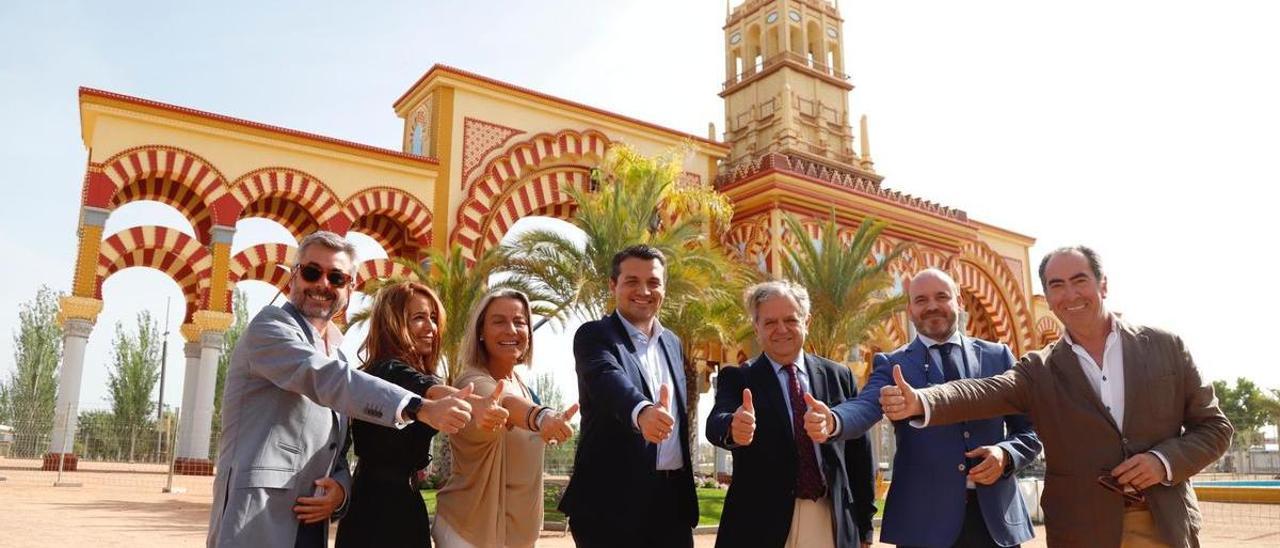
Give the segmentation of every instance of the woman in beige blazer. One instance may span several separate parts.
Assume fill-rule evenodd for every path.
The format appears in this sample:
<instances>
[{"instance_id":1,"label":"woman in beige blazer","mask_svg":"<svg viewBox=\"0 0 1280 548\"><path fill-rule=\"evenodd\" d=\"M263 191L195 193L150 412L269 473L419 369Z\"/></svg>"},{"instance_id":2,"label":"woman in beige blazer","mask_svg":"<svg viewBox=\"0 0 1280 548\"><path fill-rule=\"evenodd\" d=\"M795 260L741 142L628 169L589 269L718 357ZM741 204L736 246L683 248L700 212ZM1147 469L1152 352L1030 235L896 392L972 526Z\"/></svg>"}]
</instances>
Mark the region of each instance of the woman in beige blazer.
<instances>
[{"instance_id":1,"label":"woman in beige blazer","mask_svg":"<svg viewBox=\"0 0 1280 548\"><path fill-rule=\"evenodd\" d=\"M515 365L531 363L532 351L529 302L524 294L516 290L501 289L490 292L475 307L466 326L460 359L467 369L452 383L457 386L473 385L476 394L489 395L488 405L505 407L510 413L504 428L485 429L474 421L450 438L453 460L452 476L438 494L437 518L432 531L436 544L442 548L469 547L532 547L540 534L543 518L543 452L545 444L563 442L573 435L568 423L578 408L576 403L563 413L537 404L537 398L515 371Z\"/></svg>"}]
</instances>

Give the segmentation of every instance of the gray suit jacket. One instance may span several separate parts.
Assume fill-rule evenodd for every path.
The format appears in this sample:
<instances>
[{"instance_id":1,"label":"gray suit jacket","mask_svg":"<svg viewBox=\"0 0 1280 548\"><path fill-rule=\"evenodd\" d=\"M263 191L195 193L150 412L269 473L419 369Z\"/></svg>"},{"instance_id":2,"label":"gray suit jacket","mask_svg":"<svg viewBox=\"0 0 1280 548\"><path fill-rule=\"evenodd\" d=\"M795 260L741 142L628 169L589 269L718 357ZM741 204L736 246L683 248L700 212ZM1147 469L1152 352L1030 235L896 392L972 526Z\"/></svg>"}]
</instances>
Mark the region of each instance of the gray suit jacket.
<instances>
[{"instance_id":1,"label":"gray suit jacket","mask_svg":"<svg viewBox=\"0 0 1280 548\"><path fill-rule=\"evenodd\" d=\"M222 403L222 430L207 546L211 547L294 546L299 523L292 509L298 496L314 496L314 481L331 474L337 462L345 435L346 419L339 414L386 426L394 426L397 408L412 393L350 367L340 352L336 359L327 357L311 342L313 329L300 323L290 312L291 303L284 307L267 306L252 319L233 351L226 377ZM343 466L332 475L350 495L350 476Z\"/></svg>"}]
</instances>

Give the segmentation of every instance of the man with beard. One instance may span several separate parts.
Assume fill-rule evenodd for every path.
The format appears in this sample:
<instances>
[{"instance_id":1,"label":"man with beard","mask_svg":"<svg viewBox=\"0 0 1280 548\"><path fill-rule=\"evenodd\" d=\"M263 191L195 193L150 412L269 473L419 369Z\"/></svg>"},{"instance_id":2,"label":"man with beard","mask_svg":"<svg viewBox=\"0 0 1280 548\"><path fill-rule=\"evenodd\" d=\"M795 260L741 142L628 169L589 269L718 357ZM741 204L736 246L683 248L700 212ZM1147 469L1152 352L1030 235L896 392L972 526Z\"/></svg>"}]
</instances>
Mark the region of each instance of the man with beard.
<instances>
[{"instance_id":1,"label":"man with beard","mask_svg":"<svg viewBox=\"0 0 1280 548\"><path fill-rule=\"evenodd\" d=\"M213 547L266 546L324 547L327 543L327 521L345 502L351 479L341 452L348 417L399 429L415 419L444 432L454 433L470 419L469 389L434 401L349 367L339 347L342 335L331 319L344 308L354 285L356 249L338 234L322 231L307 236L300 243L289 284L288 301L282 307L266 306L250 322L232 353L222 401L222 430L207 546Z\"/></svg>"},{"instance_id":2,"label":"man with beard","mask_svg":"<svg viewBox=\"0 0 1280 548\"><path fill-rule=\"evenodd\" d=\"M1012 370L991 378L965 380L918 390L895 369L894 382L880 389L883 412L892 420L912 419L913 425L939 425L1021 411L1031 416L1046 447L1047 467L1043 503L1048 546L1146 547L1171 546L1183 548L1199 546L1200 512L1188 480L1224 453L1234 431L1217 404L1212 385L1204 381L1181 339L1166 331L1125 322L1104 307L1108 284L1097 253L1083 245L1057 249L1044 257L1038 269L1049 306L1067 330L1060 340L1026 356Z\"/></svg>"},{"instance_id":3,"label":"man with beard","mask_svg":"<svg viewBox=\"0 0 1280 548\"><path fill-rule=\"evenodd\" d=\"M1033 538L1033 527L1013 474L1034 459L1042 446L1025 415L1010 415L922 429L895 422L897 449L882 525L881 542L914 547L988 547L1017 545ZM1014 360L1008 346L965 336L959 330L960 295L953 279L943 271L928 268L916 274L907 285L909 316L918 336L906 346L889 353L874 356L874 372L859 397L836 406L827 414L823 408L810 409L812 421L823 426L836 415L839 432L832 438L840 440L862 435L881 420L880 387L893 385L893 369L898 363L907 381L918 388L962 379L994 376L1013 368ZM821 427L809 430L815 441L826 441Z\"/></svg>"}]
</instances>

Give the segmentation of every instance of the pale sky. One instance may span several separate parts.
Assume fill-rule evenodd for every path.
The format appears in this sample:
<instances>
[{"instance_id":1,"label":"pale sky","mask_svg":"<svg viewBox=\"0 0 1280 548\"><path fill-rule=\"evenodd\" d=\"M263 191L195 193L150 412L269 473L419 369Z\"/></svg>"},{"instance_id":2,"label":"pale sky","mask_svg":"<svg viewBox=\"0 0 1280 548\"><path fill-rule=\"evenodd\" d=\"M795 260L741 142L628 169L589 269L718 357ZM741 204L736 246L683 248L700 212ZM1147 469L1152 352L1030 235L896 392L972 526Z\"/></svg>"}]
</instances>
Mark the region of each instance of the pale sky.
<instances>
[{"instance_id":1,"label":"pale sky","mask_svg":"<svg viewBox=\"0 0 1280 548\"><path fill-rule=\"evenodd\" d=\"M1280 149L1280 33L1275 32L1280 6L1263 0L1076 2L844 0L846 70L852 75L851 115L869 115L873 158L888 187L966 210L973 218L1038 238L1031 259L1056 246L1083 242L1102 252L1110 282L1109 306L1134 321L1169 328L1185 337L1204 375L1212 380L1248 376L1263 386L1280 388L1280 368L1268 347L1245 343L1271 314L1232 290L1267 286L1280 261L1262 236L1279 233L1271 204L1280 176L1271 164ZM399 148L401 126L390 104L434 63L441 63L702 136L709 121L723 129L723 2L707 1L540 1L492 2L226 2L178 7L165 3L33 2L0 4L0 174L0 253L9 258L0 294L0 376L11 370L17 304L33 297L39 284L70 290L80 190L87 154L80 139L76 87L84 85L390 148ZM105 307L90 341L81 394L83 407L104 406L112 326L146 308L163 317L166 296L180 303L178 287L157 272L134 268L107 281ZM539 333L539 367L556 373L570 402L576 396L567 334ZM170 210L128 205L110 219L107 232L141 224L189 226ZM174 312L165 401L180 399L183 360ZM242 222L235 249L285 236L281 228ZM260 284L246 284L256 309L274 293Z\"/></svg>"}]
</instances>

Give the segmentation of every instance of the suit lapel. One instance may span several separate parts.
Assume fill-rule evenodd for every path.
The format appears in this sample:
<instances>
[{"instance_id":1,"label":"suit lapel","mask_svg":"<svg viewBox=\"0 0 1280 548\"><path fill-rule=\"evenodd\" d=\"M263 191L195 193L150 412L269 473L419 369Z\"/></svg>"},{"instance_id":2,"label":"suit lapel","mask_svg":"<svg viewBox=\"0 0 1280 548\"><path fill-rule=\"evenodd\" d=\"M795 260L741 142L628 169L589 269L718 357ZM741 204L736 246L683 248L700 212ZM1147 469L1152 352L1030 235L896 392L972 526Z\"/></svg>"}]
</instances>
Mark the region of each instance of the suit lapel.
<instances>
[{"instance_id":1,"label":"suit lapel","mask_svg":"<svg viewBox=\"0 0 1280 548\"><path fill-rule=\"evenodd\" d=\"M783 388L769 359L762 353L755 362L751 365L753 393L753 397L759 399L760 403L756 405L757 409L769 409L769 415L773 416L779 427L790 436L792 419L790 411L783 394Z\"/></svg>"},{"instance_id":2,"label":"suit lapel","mask_svg":"<svg viewBox=\"0 0 1280 548\"><path fill-rule=\"evenodd\" d=\"M821 368L811 355L805 354L804 359L807 370L810 390L814 398L820 401L828 402L827 377L825 369Z\"/></svg>"},{"instance_id":3,"label":"suit lapel","mask_svg":"<svg viewBox=\"0 0 1280 548\"><path fill-rule=\"evenodd\" d=\"M1140 338L1126 325L1117 320L1113 320L1115 328L1119 330L1122 344L1125 390L1123 426L1122 433L1127 434L1137 410L1147 408L1138 401L1149 392L1143 388L1149 386L1149 377L1144 359L1145 338Z\"/></svg>"},{"instance_id":4,"label":"suit lapel","mask_svg":"<svg viewBox=\"0 0 1280 548\"><path fill-rule=\"evenodd\" d=\"M985 362L982 355L982 347L978 344L977 340L969 337L963 337L967 344L965 349L966 359L966 378L972 379L995 375L996 372L990 372L985 369Z\"/></svg>"},{"instance_id":5,"label":"suit lapel","mask_svg":"<svg viewBox=\"0 0 1280 548\"><path fill-rule=\"evenodd\" d=\"M916 337L906 350L905 354L908 359L907 363L902 363L904 378L915 388L923 388L933 384L940 384L944 378L939 367L930 367L930 358L928 354L928 349L921 340ZM933 378L936 373L937 379ZM908 370L909 366L913 370Z\"/></svg>"},{"instance_id":6,"label":"suit lapel","mask_svg":"<svg viewBox=\"0 0 1280 548\"><path fill-rule=\"evenodd\" d=\"M1049 358L1057 374L1070 388L1070 393L1083 398L1119 432L1120 428L1115 422L1082 370L1079 359L1064 338L1056 343Z\"/></svg>"},{"instance_id":7,"label":"suit lapel","mask_svg":"<svg viewBox=\"0 0 1280 548\"><path fill-rule=\"evenodd\" d=\"M613 321L616 333L620 341L620 352L623 364L632 379L652 401L657 401L656 391L649 385L642 371L641 365L636 357L637 350L628 331L618 313L614 312L610 317Z\"/></svg>"},{"instance_id":8,"label":"suit lapel","mask_svg":"<svg viewBox=\"0 0 1280 548\"><path fill-rule=\"evenodd\" d=\"M668 335L669 332L664 331L658 341L662 355L665 360L668 373L671 377L674 385L674 392L672 395L673 400L678 402L682 421L683 419L686 397L684 368L683 370L683 361L677 361L673 356L670 347L675 345L674 341L669 340Z\"/></svg>"}]
</instances>

